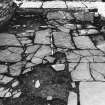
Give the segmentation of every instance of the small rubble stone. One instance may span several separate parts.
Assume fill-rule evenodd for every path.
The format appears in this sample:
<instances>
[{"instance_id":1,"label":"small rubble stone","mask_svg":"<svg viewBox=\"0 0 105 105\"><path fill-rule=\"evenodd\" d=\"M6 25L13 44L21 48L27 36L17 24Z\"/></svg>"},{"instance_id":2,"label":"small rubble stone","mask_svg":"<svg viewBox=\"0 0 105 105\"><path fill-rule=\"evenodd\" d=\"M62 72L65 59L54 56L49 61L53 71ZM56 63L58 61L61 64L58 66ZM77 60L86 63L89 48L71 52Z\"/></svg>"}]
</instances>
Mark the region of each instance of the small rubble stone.
<instances>
[{"instance_id":1,"label":"small rubble stone","mask_svg":"<svg viewBox=\"0 0 105 105\"><path fill-rule=\"evenodd\" d=\"M76 44L78 48L83 49L96 49L96 48L88 36L77 36L79 37L74 37L75 44Z\"/></svg>"},{"instance_id":2,"label":"small rubble stone","mask_svg":"<svg viewBox=\"0 0 105 105\"><path fill-rule=\"evenodd\" d=\"M18 40L16 39L15 35L6 33L0 33L0 46L10 45L14 45L15 47L15 45L20 46L20 44Z\"/></svg>"},{"instance_id":3,"label":"small rubble stone","mask_svg":"<svg viewBox=\"0 0 105 105\"><path fill-rule=\"evenodd\" d=\"M54 40L54 44L55 42L56 47L63 47L73 49L74 48L71 40L71 36L69 34L59 31L61 32L53 32Z\"/></svg>"},{"instance_id":4,"label":"small rubble stone","mask_svg":"<svg viewBox=\"0 0 105 105\"><path fill-rule=\"evenodd\" d=\"M63 64L56 64L51 66L57 71L61 71L65 69L65 65Z\"/></svg>"},{"instance_id":5,"label":"small rubble stone","mask_svg":"<svg viewBox=\"0 0 105 105\"><path fill-rule=\"evenodd\" d=\"M80 97L80 104L83 105L104 105L105 103L105 98L104 100L105 94L105 90L104 92L105 88L105 83L103 82L81 82L79 87Z\"/></svg>"},{"instance_id":6,"label":"small rubble stone","mask_svg":"<svg viewBox=\"0 0 105 105\"><path fill-rule=\"evenodd\" d=\"M46 29L46 30L37 31L36 34L34 41L34 43L45 44L50 44L50 43L51 30L50 29Z\"/></svg>"}]
</instances>

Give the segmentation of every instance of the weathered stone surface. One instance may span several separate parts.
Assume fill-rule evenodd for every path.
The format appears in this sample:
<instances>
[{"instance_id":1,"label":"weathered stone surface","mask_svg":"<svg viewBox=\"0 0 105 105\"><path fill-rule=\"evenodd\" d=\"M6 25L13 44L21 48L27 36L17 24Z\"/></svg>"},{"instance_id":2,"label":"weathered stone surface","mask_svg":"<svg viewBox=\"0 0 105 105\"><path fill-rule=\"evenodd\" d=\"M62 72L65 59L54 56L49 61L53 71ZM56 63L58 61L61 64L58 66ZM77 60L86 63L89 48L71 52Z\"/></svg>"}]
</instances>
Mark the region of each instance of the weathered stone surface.
<instances>
[{"instance_id":1,"label":"weathered stone surface","mask_svg":"<svg viewBox=\"0 0 105 105\"><path fill-rule=\"evenodd\" d=\"M25 62L18 62L15 64L11 65L9 69L10 69L10 73L12 76L16 76L20 75L22 68L23 66L24 68Z\"/></svg>"},{"instance_id":2,"label":"weathered stone surface","mask_svg":"<svg viewBox=\"0 0 105 105\"><path fill-rule=\"evenodd\" d=\"M6 73L7 72L7 68L9 68L5 65L1 65L0 63L0 73Z\"/></svg>"},{"instance_id":3,"label":"weathered stone surface","mask_svg":"<svg viewBox=\"0 0 105 105\"><path fill-rule=\"evenodd\" d=\"M42 2L38 1L33 2L31 1L29 2L25 2L19 7L22 8L40 8L42 6Z\"/></svg>"},{"instance_id":4,"label":"weathered stone surface","mask_svg":"<svg viewBox=\"0 0 105 105\"><path fill-rule=\"evenodd\" d=\"M49 20L52 19L61 19L64 20L62 19L67 19L72 20L73 18L71 14L63 11L56 11L54 12L48 12L47 17ZM61 21L62 20L60 20L60 21Z\"/></svg>"},{"instance_id":5,"label":"weathered stone surface","mask_svg":"<svg viewBox=\"0 0 105 105\"><path fill-rule=\"evenodd\" d=\"M71 91L69 93L68 100L68 104L66 105L77 105L77 94Z\"/></svg>"},{"instance_id":6,"label":"weathered stone surface","mask_svg":"<svg viewBox=\"0 0 105 105\"><path fill-rule=\"evenodd\" d=\"M75 70L72 71L71 74L73 81L88 81L93 80L90 74L89 68L89 64L87 63L81 63L78 65L79 61L77 64L78 66L76 66Z\"/></svg>"},{"instance_id":7,"label":"weathered stone surface","mask_svg":"<svg viewBox=\"0 0 105 105\"><path fill-rule=\"evenodd\" d=\"M94 14L89 12L77 12L79 13L75 13L74 15L77 20L82 21L88 21L93 22L94 16Z\"/></svg>"},{"instance_id":8,"label":"weathered stone surface","mask_svg":"<svg viewBox=\"0 0 105 105\"><path fill-rule=\"evenodd\" d=\"M32 59L32 62L36 64L38 64L42 63L43 58L49 55L51 55L51 48L48 46L43 46L45 45L41 46L39 50L35 53Z\"/></svg>"},{"instance_id":9,"label":"weathered stone surface","mask_svg":"<svg viewBox=\"0 0 105 105\"><path fill-rule=\"evenodd\" d=\"M14 79L12 77L8 77L6 76L0 75L0 84L6 84L12 80Z\"/></svg>"},{"instance_id":10,"label":"weathered stone surface","mask_svg":"<svg viewBox=\"0 0 105 105\"><path fill-rule=\"evenodd\" d=\"M11 45L15 46L16 45L20 46L20 44L18 40L16 39L15 35L6 33L0 33L0 46L7 45Z\"/></svg>"},{"instance_id":11,"label":"weathered stone surface","mask_svg":"<svg viewBox=\"0 0 105 105\"><path fill-rule=\"evenodd\" d=\"M19 54L13 53L7 50L4 50L0 51L0 61L11 62L16 62L21 60L21 55Z\"/></svg>"},{"instance_id":12,"label":"weathered stone surface","mask_svg":"<svg viewBox=\"0 0 105 105\"><path fill-rule=\"evenodd\" d=\"M32 46L28 46L25 52L26 53L33 53L38 50L38 47L39 49L40 45L34 45Z\"/></svg>"},{"instance_id":13,"label":"weathered stone surface","mask_svg":"<svg viewBox=\"0 0 105 105\"><path fill-rule=\"evenodd\" d=\"M73 49L74 47L71 40L71 36L69 34L62 32L53 32L54 40L55 45L58 47L63 47Z\"/></svg>"},{"instance_id":14,"label":"weathered stone surface","mask_svg":"<svg viewBox=\"0 0 105 105\"><path fill-rule=\"evenodd\" d=\"M74 37L75 44L76 44L78 48L83 49L96 49L94 45L88 36L77 36L79 37Z\"/></svg>"},{"instance_id":15,"label":"weathered stone surface","mask_svg":"<svg viewBox=\"0 0 105 105\"><path fill-rule=\"evenodd\" d=\"M67 8L65 2L63 1L47 1L45 2L44 2L42 7L45 8Z\"/></svg>"},{"instance_id":16,"label":"weathered stone surface","mask_svg":"<svg viewBox=\"0 0 105 105\"><path fill-rule=\"evenodd\" d=\"M104 82L81 82L80 85L79 89L80 95L80 104L83 105L104 105L105 103L105 98L104 100L105 94L105 90L104 92L105 84Z\"/></svg>"},{"instance_id":17,"label":"weathered stone surface","mask_svg":"<svg viewBox=\"0 0 105 105\"><path fill-rule=\"evenodd\" d=\"M46 29L46 30L37 31L36 34L35 38L34 43L45 44L50 44L50 43L51 30L50 29Z\"/></svg>"}]
</instances>

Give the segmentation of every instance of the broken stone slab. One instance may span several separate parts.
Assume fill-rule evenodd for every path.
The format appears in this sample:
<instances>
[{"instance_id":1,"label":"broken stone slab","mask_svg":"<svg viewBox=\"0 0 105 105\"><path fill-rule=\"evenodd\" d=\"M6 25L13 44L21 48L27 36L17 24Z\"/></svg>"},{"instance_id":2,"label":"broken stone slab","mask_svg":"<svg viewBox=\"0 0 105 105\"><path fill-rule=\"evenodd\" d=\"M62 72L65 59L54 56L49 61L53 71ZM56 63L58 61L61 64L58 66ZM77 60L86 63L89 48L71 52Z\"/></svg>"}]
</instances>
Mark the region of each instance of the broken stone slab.
<instances>
[{"instance_id":1,"label":"broken stone slab","mask_svg":"<svg viewBox=\"0 0 105 105\"><path fill-rule=\"evenodd\" d=\"M69 93L68 100L68 104L66 105L77 105L77 94L71 91Z\"/></svg>"},{"instance_id":2,"label":"broken stone slab","mask_svg":"<svg viewBox=\"0 0 105 105\"><path fill-rule=\"evenodd\" d=\"M52 51L50 47L48 46L42 45L39 50L35 53L31 61L32 61L32 63L38 64L42 63L42 59L45 64L45 62L43 58L49 55L51 55Z\"/></svg>"},{"instance_id":3,"label":"broken stone slab","mask_svg":"<svg viewBox=\"0 0 105 105\"><path fill-rule=\"evenodd\" d=\"M105 63L91 63L90 66L92 73L93 77L96 77L94 75L94 71L95 71L104 77L105 73L105 68L104 70L105 66ZM102 80L103 82L103 79Z\"/></svg>"},{"instance_id":4,"label":"broken stone slab","mask_svg":"<svg viewBox=\"0 0 105 105\"><path fill-rule=\"evenodd\" d=\"M58 32L53 32L54 42L54 43L56 46L57 47L63 47L73 49L74 47L71 40L71 36L67 33L65 33L60 31Z\"/></svg>"},{"instance_id":5,"label":"broken stone slab","mask_svg":"<svg viewBox=\"0 0 105 105\"><path fill-rule=\"evenodd\" d=\"M77 47L77 48L84 49L96 49L96 48L89 37L87 36L78 36L73 38Z\"/></svg>"},{"instance_id":6,"label":"broken stone slab","mask_svg":"<svg viewBox=\"0 0 105 105\"><path fill-rule=\"evenodd\" d=\"M15 35L6 33L0 33L0 46L11 45L16 46L20 46L20 44L18 40L16 39Z\"/></svg>"},{"instance_id":7,"label":"broken stone slab","mask_svg":"<svg viewBox=\"0 0 105 105\"><path fill-rule=\"evenodd\" d=\"M37 57L41 58L45 56L51 55L51 50L50 46L48 46L42 45L38 51L33 55L36 57Z\"/></svg>"},{"instance_id":8,"label":"broken stone slab","mask_svg":"<svg viewBox=\"0 0 105 105\"><path fill-rule=\"evenodd\" d=\"M93 80L90 74L89 65L88 63L80 63L78 61L77 66L75 66L75 70L74 70L71 72L71 76L73 81L92 81ZM79 64L78 64L79 63Z\"/></svg>"},{"instance_id":9,"label":"broken stone slab","mask_svg":"<svg viewBox=\"0 0 105 105\"><path fill-rule=\"evenodd\" d=\"M51 44L50 39L51 34L51 30L50 29L46 29L46 30L37 31L36 34L34 41L34 43L43 44Z\"/></svg>"},{"instance_id":10,"label":"broken stone slab","mask_svg":"<svg viewBox=\"0 0 105 105\"><path fill-rule=\"evenodd\" d=\"M65 2L63 1L46 1L45 3L44 1L42 8L67 8Z\"/></svg>"},{"instance_id":11,"label":"broken stone slab","mask_svg":"<svg viewBox=\"0 0 105 105\"><path fill-rule=\"evenodd\" d=\"M83 105L104 105L105 103L105 97L104 99L105 95L105 82L80 82L79 88L80 100L80 104Z\"/></svg>"}]
</instances>

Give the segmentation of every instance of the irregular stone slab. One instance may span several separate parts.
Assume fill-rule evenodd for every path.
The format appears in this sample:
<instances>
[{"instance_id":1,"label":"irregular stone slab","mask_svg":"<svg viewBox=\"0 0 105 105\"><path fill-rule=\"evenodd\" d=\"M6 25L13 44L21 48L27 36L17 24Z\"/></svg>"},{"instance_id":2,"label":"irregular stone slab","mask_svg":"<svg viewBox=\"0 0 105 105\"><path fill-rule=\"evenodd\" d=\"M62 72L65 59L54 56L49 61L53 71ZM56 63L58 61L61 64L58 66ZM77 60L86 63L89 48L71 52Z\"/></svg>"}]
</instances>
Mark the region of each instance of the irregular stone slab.
<instances>
[{"instance_id":1,"label":"irregular stone slab","mask_svg":"<svg viewBox=\"0 0 105 105\"><path fill-rule=\"evenodd\" d=\"M10 90L8 89L4 89L2 86L0 89L0 97L5 97L6 93Z\"/></svg>"},{"instance_id":2,"label":"irregular stone slab","mask_svg":"<svg viewBox=\"0 0 105 105\"><path fill-rule=\"evenodd\" d=\"M96 49L94 45L88 36L77 36L79 37L74 37L74 40L77 47L81 49Z\"/></svg>"},{"instance_id":3,"label":"irregular stone slab","mask_svg":"<svg viewBox=\"0 0 105 105\"><path fill-rule=\"evenodd\" d=\"M74 70L71 72L71 77L72 77L73 81L90 81L90 80L93 80L90 74L90 71L89 71L89 64L88 63L80 63L79 62L77 63L78 65L75 67L75 70ZM79 63L79 64L78 63Z\"/></svg>"},{"instance_id":4,"label":"irregular stone slab","mask_svg":"<svg viewBox=\"0 0 105 105\"><path fill-rule=\"evenodd\" d=\"M23 48L19 47L8 47L8 49L9 51L17 54L21 54L23 52Z\"/></svg>"},{"instance_id":5,"label":"irregular stone slab","mask_svg":"<svg viewBox=\"0 0 105 105\"><path fill-rule=\"evenodd\" d=\"M64 33L69 33L70 31L70 29L68 28L63 27L65 26L58 26L57 28L61 31L66 32Z\"/></svg>"},{"instance_id":6,"label":"irregular stone slab","mask_svg":"<svg viewBox=\"0 0 105 105\"><path fill-rule=\"evenodd\" d=\"M33 52L37 51L37 49L41 46L39 45L35 45L31 46L28 46L26 49L25 53L35 53Z\"/></svg>"},{"instance_id":7,"label":"irregular stone slab","mask_svg":"<svg viewBox=\"0 0 105 105\"><path fill-rule=\"evenodd\" d=\"M0 73L6 73L7 72L7 68L9 68L5 65L0 64Z\"/></svg>"},{"instance_id":8,"label":"irregular stone slab","mask_svg":"<svg viewBox=\"0 0 105 105\"><path fill-rule=\"evenodd\" d=\"M104 105L105 103L105 97L104 99L105 95L105 82L81 82L79 87L80 93L80 104L83 105Z\"/></svg>"},{"instance_id":9,"label":"irregular stone slab","mask_svg":"<svg viewBox=\"0 0 105 105\"><path fill-rule=\"evenodd\" d=\"M101 73L94 70L91 71L93 77L95 81L105 81L104 75L101 74Z\"/></svg>"},{"instance_id":10,"label":"irregular stone slab","mask_svg":"<svg viewBox=\"0 0 105 105\"><path fill-rule=\"evenodd\" d=\"M51 30L50 29L46 29L46 30L37 31L36 34L34 41L34 43L45 44L50 44L50 43Z\"/></svg>"},{"instance_id":11,"label":"irregular stone slab","mask_svg":"<svg viewBox=\"0 0 105 105\"><path fill-rule=\"evenodd\" d=\"M45 46L43 45L34 55L31 61L36 64L38 64L42 63L43 58L49 55L51 55L52 52L50 47L49 46Z\"/></svg>"},{"instance_id":12,"label":"irregular stone slab","mask_svg":"<svg viewBox=\"0 0 105 105\"><path fill-rule=\"evenodd\" d=\"M67 57L67 61L70 62L77 62L75 63L79 62L81 56L78 54L72 52L68 52L66 55Z\"/></svg>"},{"instance_id":13,"label":"irregular stone slab","mask_svg":"<svg viewBox=\"0 0 105 105\"><path fill-rule=\"evenodd\" d=\"M69 93L68 100L68 104L66 105L77 105L77 94L71 91Z\"/></svg>"},{"instance_id":14,"label":"irregular stone slab","mask_svg":"<svg viewBox=\"0 0 105 105\"><path fill-rule=\"evenodd\" d=\"M19 54L13 53L7 50L4 50L0 51L0 61L9 62L16 62L21 60L21 55Z\"/></svg>"},{"instance_id":15,"label":"irregular stone slab","mask_svg":"<svg viewBox=\"0 0 105 105\"><path fill-rule=\"evenodd\" d=\"M85 5L84 6L81 2L77 1L79 2L73 1L74 2L66 1L66 4L68 8L86 8Z\"/></svg>"},{"instance_id":16,"label":"irregular stone slab","mask_svg":"<svg viewBox=\"0 0 105 105\"><path fill-rule=\"evenodd\" d=\"M15 35L6 33L0 33L0 46L11 45L16 46L14 45L20 46L20 44L18 40L16 39Z\"/></svg>"},{"instance_id":17,"label":"irregular stone slab","mask_svg":"<svg viewBox=\"0 0 105 105\"><path fill-rule=\"evenodd\" d=\"M99 73L103 76L105 75L105 68L104 70L105 66L105 63L92 63L91 62L90 67L93 73L95 71ZM94 74L93 75L94 77Z\"/></svg>"},{"instance_id":18,"label":"irregular stone slab","mask_svg":"<svg viewBox=\"0 0 105 105\"><path fill-rule=\"evenodd\" d=\"M103 43L97 45L97 48L100 49L100 50L105 52L105 42L101 42Z\"/></svg>"},{"instance_id":19,"label":"irregular stone slab","mask_svg":"<svg viewBox=\"0 0 105 105\"><path fill-rule=\"evenodd\" d=\"M58 47L63 47L73 49L74 48L71 40L71 36L69 34L62 32L53 32L54 40L54 44Z\"/></svg>"},{"instance_id":20,"label":"irregular stone slab","mask_svg":"<svg viewBox=\"0 0 105 105\"><path fill-rule=\"evenodd\" d=\"M25 62L18 62L18 63L11 65L9 69L10 69L10 73L12 76L16 76L20 75L22 68L23 66L24 68Z\"/></svg>"},{"instance_id":21,"label":"irregular stone slab","mask_svg":"<svg viewBox=\"0 0 105 105\"><path fill-rule=\"evenodd\" d=\"M65 2L63 1L46 1L45 3L44 1L42 8L67 8Z\"/></svg>"},{"instance_id":22,"label":"irregular stone slab","mask_svg":"<svg viewBox=\"0 0 105 105\"><path fill-rule=\"evenodd\" d=\"M1 75L0 76L0 84L6 84L12 80L13 80L13 78Z\"/></svg>"},{"instance_id":23,"label":"irregular stone slab","mask_svg":"<svg viewBox=\"0 0 105 105\"><path fill-rule=\"evenodd\" d=\"M36 52L34 56L41 58L45 56L51 55L51 48L48 46L42 45L40 49Z\"/></svg>"},{"instance_id":24,"label":"irregular stone slab","mask_svg":"<svg viewBox=\"0 0 105 105\"><path fill-rule=\"evenodd\" d=\"M76 12L78 13L74 13L75 18L80 21L88 21L93 22L94 18L94 13L86 12Z\"/></svg>"},{"instance_id":25,"label":"irregular stone slab","mask_svg":"<svg viewBox=\"0 0 105 105\"><path fill-rule=\"evenodd\" d=\"M62 11L56 11L54 12L48 12L47 16L48 20L53 19L61 19L64 20L62 19L67 19L71 20L74 19L70 13ZM60 20L58 20L60 21L62 20ZM54 24L54 23L53 22L53 24Z\"/></svg>"},{"instance_id":26,"label":"irregular stone slab","mask_svg":"<svg viewBox=\"0 0 105 105\"><path fill-rule=\"evenodd\" d=\"M32 2L34 1L30 1L28 2L23 2L23 4L19 7L22 8L40 8L42 6L42 2L38 1Z\"/></svg>"}]
</instances>

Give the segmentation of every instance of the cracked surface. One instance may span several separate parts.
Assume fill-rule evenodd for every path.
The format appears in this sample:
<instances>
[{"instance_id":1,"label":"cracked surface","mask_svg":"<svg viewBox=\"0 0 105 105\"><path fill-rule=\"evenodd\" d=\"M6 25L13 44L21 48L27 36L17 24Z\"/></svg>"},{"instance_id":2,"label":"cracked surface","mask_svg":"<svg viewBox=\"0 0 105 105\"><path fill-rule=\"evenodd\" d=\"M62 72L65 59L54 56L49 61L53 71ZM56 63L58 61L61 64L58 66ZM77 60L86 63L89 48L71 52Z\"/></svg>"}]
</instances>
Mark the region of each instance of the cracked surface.
<instances>
[{"instance_id":1,"label":"cracked surface","mask_svg":"<svg viewBox=\"0 0 105 105\"><path fill-rule=\"evenodd\" d=\"M104 21L100 19L100 17L94 17L94 13L88 12L84 13L84 11L76 12L68 11L70 12L64 11L59 11L53 10L55 11L48 11L44 16L37 14L33 16L25 15L25 17L19 16L13 18L8 26L8 29L1 33L0 34L0 92L1 102L5 105L97 105L104 102L105 103L103 98L105 95L104 89L105 85L104 86L105 78L105 46L104 25ZM95 18L96 20L99 19L96 24Z\"/></svg>"}]
</instances>

